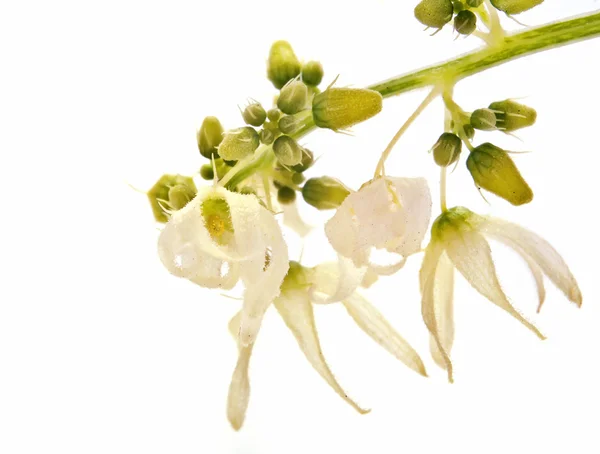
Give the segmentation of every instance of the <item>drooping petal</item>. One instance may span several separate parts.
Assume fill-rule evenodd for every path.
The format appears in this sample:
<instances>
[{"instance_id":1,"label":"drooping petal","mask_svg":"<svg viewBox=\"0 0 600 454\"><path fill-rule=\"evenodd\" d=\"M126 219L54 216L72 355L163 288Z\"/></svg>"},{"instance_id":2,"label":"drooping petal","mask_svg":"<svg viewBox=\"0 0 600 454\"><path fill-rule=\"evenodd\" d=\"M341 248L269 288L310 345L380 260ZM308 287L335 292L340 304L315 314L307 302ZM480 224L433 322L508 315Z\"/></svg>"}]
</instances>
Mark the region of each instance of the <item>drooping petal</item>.
<instances>
[{"instance_id":1,"label":"drooping petal","mask_svg":"<svg viewBox=\"0 0 600 454\"><path fill-rule=\"evenodd\" d=\"M434 290L436 279L436 272L440 258L444 251L444 246L437 242L431 242L427 248L423 260L420 272L420 281L422 296L422 315L424 322L435 341L447 372L449 382L453 384L453 367L448 353L445 349L438 326L436 312Z\"/></svg>"},{"instance_id":2,"label":"drooping petal","mask_svg":"<svg viewBox=\"0 0 600 454\"><path fill-rule=\"evenodd\" d=\"M362 408L352 401L338 383L326 362L322 352L315 324L312 306L307 293L303 291L294 291L292 290L284 294L275 300L274 304L287 326L291 330L304 354L313 367L334 390L337 394L360 413L364 414L370 411Z\"/></svg>"},{"instance_id":3,"label":"drooping petal","mask_svg":"<svg viewBox=\"0 0 600 454\"><path fill-rule=\"evenodd\" d=\"M250 391L249 377L248 376L249 363L254 344L252 344L246 347L242 347L238 345L239 354L237 363L233 373L229 389L227 404L227 416L230 423L235 430L239 430L243 424L249 401ZM232 335L237 340L241 318L241 312L238 312L231 320L229 324L229 330Z\"/></svg>"},{"instance_id":4,"label":"drooping petal","mask_svg":"<svg viewBox=\"0 0 600 454\"><path fill-rule=\"evenodd\" d=\"M542 270L548 277L567 297L571 301L581 307L582 301L582 296L577 283L568 266L558 252L545 240L538 235L516 224L489 217L481 227L481 232L503 242L523 256L528 255Z\"/></svg>"},{"instance_id":5,"label":"drooping petal","mask_svg":"<svg viewBox=\"0 0 600 454\"><path fill-rule=\"evenodd\" d=\"M304 237L311 231L312 227L304 222L298 211L298 207L296 202L292 203L282 205L283 215L283 224L289 227L297 233L300 237Z\"/></svg>"},{"instance_id":6,"label":"drooping petal","mask_svg":"<svg viewBox=\"0 0 600 454\"><path fill-rule=\"evenodd\" d=\"M423 362L416 351L411 347L409 343L402 338L377 309L356 292L351 297L347 298L343 303L350 316L351 316L359 327L375 341L403 363L421 375L427 376Z\"/></svg>"},{"instance_id":7,"label":"drooping petal","mask_svg":"<svg viewBox=\"0 0 600 454\"><path fill-rule=\"evenodd\" d=\"M449 357L453 344L454 338L454 309L453 305L454 287L454 267L445 252L440 258L435 274L435 279L433 291L434 305L434 309L439 340L445 352ZM431 335L430 340L430 349L432 357L438 366L446 370L447 364L444 355L440 350L435 338Z\"/></svg>"},{"instance_id":8,"label":"drooping petal","mask_svg":"<svg viewBox=\"0 0 600 454\"><path fill-rule=\"evenodd\" d=\"M361 285L367 271L367 267L356 267L352 260L339 255L337 264L333 263L326 263L309 270L308 279L312 283L313 287L310 293L313 302L321 304L327 304L341 301L352 295Z\"/></svg>"},{"instance_id":9,"label":"drooping petal","mask_svg":"<svg viewBox=\"0 0 600 454\"><path fill-rule=\"evenodd\" d=\"M498 280L489 245L483 236L475 230L458 233L446 244L446 250L453 264L471 285L480 293L492 302L509 313L537 335L540 339L545 339L538 329L517 311L508 300L502 289Z\"/></svg>"}]
</instances>

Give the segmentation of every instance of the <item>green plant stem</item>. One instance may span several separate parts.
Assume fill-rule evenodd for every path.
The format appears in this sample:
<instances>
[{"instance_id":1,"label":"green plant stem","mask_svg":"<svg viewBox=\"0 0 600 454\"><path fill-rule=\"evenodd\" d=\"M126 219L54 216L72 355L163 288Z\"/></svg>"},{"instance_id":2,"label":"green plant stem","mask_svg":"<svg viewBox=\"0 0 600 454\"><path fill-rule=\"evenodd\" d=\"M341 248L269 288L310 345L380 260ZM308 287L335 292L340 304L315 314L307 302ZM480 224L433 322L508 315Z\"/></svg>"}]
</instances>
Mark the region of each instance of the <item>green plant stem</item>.
<instances>
[{"instance_id":1,"label":"green plant stem","mask_svg":"<svg viewBox=\"0 0 600 454\"><path fill-rule=\"evenodd\" d=\"M487 46L479 50L468 53L446 62L437 64L369 86L368 88L377 91L386 98L429 86L436 85L451 87L458 81L488 69L521 57L600 36L600 10L580 16L566 19L505 36L502 42L495 46ZM260 147L253 159L239 163L229 172L233 172L232 176L226 175L225 187L232 188L261 168L269 162L270 147ZM303 125L293 137L297 139L307 134L315 128L312 116L307 116L303 121Z\"/></svg>"}]
</instances>

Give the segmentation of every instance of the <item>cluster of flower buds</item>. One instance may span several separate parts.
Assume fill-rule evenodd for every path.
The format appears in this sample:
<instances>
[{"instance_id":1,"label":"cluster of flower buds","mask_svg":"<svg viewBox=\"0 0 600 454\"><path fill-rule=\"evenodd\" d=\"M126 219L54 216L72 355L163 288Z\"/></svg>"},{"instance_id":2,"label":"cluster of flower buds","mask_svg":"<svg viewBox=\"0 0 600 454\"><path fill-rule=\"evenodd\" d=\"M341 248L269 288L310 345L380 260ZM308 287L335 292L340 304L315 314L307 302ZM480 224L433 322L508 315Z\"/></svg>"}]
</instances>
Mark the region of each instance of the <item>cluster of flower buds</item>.
<instances>
[{"instance_id":1,"label":"cluster of flower buds","mask_svg":"<svg viewBox=\"0 0 600 454\"><path fill-rule=\"evenodd\" d=\"M454 30L462 35L469 35L475 31L477 27L478 15L486 24L487 14L485 10L484 0L421 0L414 10L414 14L417 20L429 28L440 29L442 28L453 19ZM498 10L510 15L518 14L541 4L544 0L491 0L491 4Z\"/></svg>"}]
</instances>

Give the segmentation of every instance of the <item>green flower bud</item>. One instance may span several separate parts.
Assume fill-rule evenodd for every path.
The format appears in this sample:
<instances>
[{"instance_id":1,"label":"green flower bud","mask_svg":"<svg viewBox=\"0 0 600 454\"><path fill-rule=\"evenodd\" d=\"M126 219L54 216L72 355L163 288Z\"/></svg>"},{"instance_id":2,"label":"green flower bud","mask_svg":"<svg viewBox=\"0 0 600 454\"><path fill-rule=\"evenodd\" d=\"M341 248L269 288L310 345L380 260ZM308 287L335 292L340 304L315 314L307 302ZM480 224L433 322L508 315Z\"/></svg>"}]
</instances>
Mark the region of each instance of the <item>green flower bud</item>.
<instances>
[{"instance_id":1,"label":"green flower bud","mask_svg":"<svg viewBox=\"0 0 600 454\"><path fill-rule=\"evenodd\" d=\"M303 183L306 179L304 175L301 173L294 173L292 176L292 183L296 184L294 185L299 185ZM298 166L293 166L296 167Z\"/></svg>"},{"instance_id":2,"label":"green flower bud","mask_svg":"<svg viewBox=\"0 0 600 454\"><path fill-rule=\"evenodd\" d=\"M205 164L201 166L200 173L201 177L205 180L213 180L214 178L214 172L213 168L212 163L210 164Z\"/></svg>"},{"instance_id":3,"label":"green flower bud","mask_svg":"<svg viewBox=\"0 0 600 454\"><path fill-rule=\"evenodd\" d=\"M197 190L192 178L180 175L175 175L165 174L159 179L147 193L154 217L157 222L166 223L169 219L168 210L177 210L181 208L196 195Z\"/></svg>"},{"instance_id":4,"label":"green flower bud","mask_svg":"<svg viewBox=\"0 0 600 454\"><path fill-rule=\"evenodd\" d=\"M303 149L299 146L295 140L288 136L282 135L276 139L273 145L273 149L275 156L279 162L281 164L285 166L294 166L302 162Z\"/></svg>"},{"instance_id":5,"label":"green flower bud","mask_svg":"<svg viewBox=\"0 0 600 454\"><path fill-rule=\"evenodd\" d=\"M535 123L537 116L537 112L532 108L509 99L504 101L494 102L489 105L489 108L496 114L496 127L506 132L510 132L530 126Z\"/></svg>"},{"instance_id":6,"label":"green flower bud","mask_svg":"<svg viewBox=\"0 0 600 454\"><path fill-rule=\"evenodd\" d=\"M232 130L231 130L226 133L218 149L219 155L225 160L237 160L242 159L254 153L254 151L258 148L260 141L258 133L251 127L244 127Z\"/></svg>"},{"instance_id":7,"label":"green flower bud","mask_svg":"<svg viewBox=\"0 0 600 454\"><path fill-rule=\"evenodd\" d=\"M453 3L453 12L456 14L462 11L467 8L466 7L465 4L460 0L455 0L451 3Z\"/></svg>"},{"instance_id":8,"label":"green flower bud","mask_svg":"<svg viewBox=\"0 0 600 454\"><path fill-rule=\"evenodd\" d=\"M454 19L454 29L460 34L465 35L469 35L476 30L477 21L477 17L472 11L468 10L463 10L456 15Z\"/></svg>"},{"instance_id":9,"label":"green flower bud","mask_svg":"<svg viewBox=\"0 0 600 454\"><path fill-rule=\"evenodd\" d=\"M467 167L471 174L477 186L486 190L506 200L513 205L521 205L530 202L533 198L533 193L531 189L520 173L516 166L506 151L489 143L484 143L473 150L470 154L467 160Z\"/></svg>"},{"instance_id":10,"label":"green flower bud","mask_svg":"<svg viewBox=\"0 0 600 454\"><path fill-rule=\"evenodd\" d=\"M324 176L307 180L302 189L302 194L304 199L307 203L320 210L334 209L339 207L345 199L351 192L343 183L336 179L331 177Z\"/></svg>"},{"instance_id":11,"label":"green flower bud","mask_svg":"<svg viewBox=\"0 0 600 454\"><path fill-rule=\"evenodd\" d=\"M285 85L281 90L277 102L278 108L284 113L292 115L305 109L308 102L308 90L306 85L302 82L298 80L292 80Z\"/></svg>"},{"instance_id":12,"label":"green flower bud","mask_svg":"<svg viewBox=\"0 0 600 454\"><path fill-rule=\"evenodd\" d=\"M270 121L276 123L280 118L282 114L280 110L276 108L273 108L267 111L267 116Z\"/></svg>"},{"instance_id":13,"label":"green flower bud","mask_svg":"<svg viewBox=\"0 0 600 454\"><path fill-rule=\"evenodd\" d=\"M420 22L428 27L440 29L453 18L454 6L451 0L423 0L415 7L414 12L415 18Z\"/></svg>"},{"instance_id":14,"label":"green flower bud","mask_svg":"<svg viewBox=\"0 0 600 454\"><path fill-rule=\"evenodd\" d=\"M281 89L285 84L299 75L301 70L301 65L294 52L290 44L286 41L276 41L271 47L267 67L267 77L277 89Z\"/></svg>"},{"instance_id":15,"label":"green flower bud","mask_svg":"<svg viewBox=\"0 0 600 454\"><path fill-rule=\"evenodd\" d=\"M303 151L301 163L293 166L291 168L294 172L301 173L305 171L313 165L314 161L314 156L313 152L303 147Z\"/></svg>"},{"instance_id":16,"label":"green flower bud","mask_svg":"<svg viewBox=\"0 0 600 454\"><path fill-rule=\"evenodd\" d=\"M269 145L273 143L275 139L275 134L272 129L269 128L265 128L261 130L259 134L260 142L266 145Z\"/></svg>"},{"instance_id":17,"label":"green flower bud","mask_svg":"<svg viewBox=\"0 0 600 454\"><path fill-rule=\"evenodd\" d=\"M467 139L471 140L474 138L475 132L475 131L472 125L468 124L465 124L461 127L463 128L463 132L467 138Z\"/></svg>"},{"instance_id":18,"label":"green flower bud","mask_svg":"<svg viewBox=\"0 0 600 454\"><path fill-rule=\"evenodd\" d=\"M380 112L382 108L382 98L381 94L375 91L367 89L345 88L329 88L313 98L312 107L313 120L318 127L331 129L335 131L346 129L354 125L364 121L374 116Z\"/></svg>"},{"instance_id":19,"label":"green flower bud","mask_svg":"<svg viewBox=\"0 0 600 454\"><path fill-rule=\"evenodd\" d=\"M496 126L496 114L492 110L485 108L475 110L471 115L470 119L470 123L473 128L485 131L489 131L497 129Z\"/></svg>"},{"instance_id":20,"label":"green flower bud","mask_svg":"<svg viewBox=\"0 0 600 454\"><path fill-rule=\"evenodd\" d=\"M288 115L281 117L278 123L278 127L281 132L288 135L293 134L298 131L302 127L302 123L298 117L291 115Z\"/></svg>"},{"instance_id":21,"label":"green flower bud","mask_svg":"<svg viewBox=\"0 0 600 454\"><path fill-rule=\"evenodd\" d=\"M255 102L250 104L246 107L242 113L242 116L246 124L257 127L261 126L265 122L267 115L265 110L260 103Z\"/></svg>"},{"instance_id":22,"label":"green flower bud","mask_svg":"<svg viewBox=\"0 0 600 454\"><path fill-rule=\"evenodd\" d=\"M443 133L439 138L432 148L434 160L437 165L442 167L446 167L457 161L461 152L462 142L458 136L452 133Z\"/></svg>"},{"instance_id":23,"label":"green flower bud","mask_svg":"<svg viewBox=\"0 0 600 454\"><path fill-rule=\"evenodd\" d=\"M294 202L296 198L296 194L295 190L289 187L285 186L284 186L278 189L278 191L277 198L279 203L284 204L289 204Z\"/></svg>"},{"instance_id":24,"label":"green flower bud","mask_svg":"<svg viewBox=\"0 0 600 454\"><path fill-rule=\"evenodd\" d=\"M517 14L521 13L541 4L545 0L491 0L492 5L497 9L504 12L509 15Z\"/></svg>"},{"instance_id":25,"label":"green flower bud","mask_svg":"<svg viewBox=\"0 0 600 454\"><path fill-rule=\"evenodd\" d=\"M310 86L317 86L321 83L324 73L323 68L320 62L314 61L309 61L303 65L301 75L302 73L302 79L304 83Z\"/></svg>"},{"instance_id":26,"label":"green flower bud","mask_svg":"<svg viewBox=\"0 0 600 454\"><path fill-rule=\"evenodd\" d=\"M466 0L466 3L468 7L472 8L476 8L480 6L483 2L485 0Z\"/></svg>"},{"instance_id":27,"label":"green flower bud","mask_svg":"<svg viewBox=\"0 0 600 454\"><path fill-rule=\"evenodd\" d=\"M223 139L223 127L217 118L213 116L209 116L204 119L200 128L197 132L197 141L199 150L202 156L210 160L213 154L215 158L219 157L217 149Z\"/></svg>"},{"instance_id":28,"label":"green flower bud","mask_svg":"<svg viewBox=\"0 0 600 454\"><path fill-rule=\"evenodd\" d=\"M431 230L431 236L433 240L444 242L448 234L455 238L456 232L473 230L477 228L480 223L484 221L482 217L474 213L465 207L458 206L449 209L438 216L438 218L433 222Z\"/></svg>"}]
</instances>

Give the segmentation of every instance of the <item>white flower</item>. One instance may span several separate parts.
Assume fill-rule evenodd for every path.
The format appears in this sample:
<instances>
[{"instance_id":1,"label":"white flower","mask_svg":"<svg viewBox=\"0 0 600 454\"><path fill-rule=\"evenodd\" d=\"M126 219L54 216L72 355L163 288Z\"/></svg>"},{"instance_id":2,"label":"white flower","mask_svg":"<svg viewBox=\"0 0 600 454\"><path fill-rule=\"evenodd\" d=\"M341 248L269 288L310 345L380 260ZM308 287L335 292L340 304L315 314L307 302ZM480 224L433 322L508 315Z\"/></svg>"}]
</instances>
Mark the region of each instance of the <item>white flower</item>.
<instances>
[{"instance_id":1,"label":"white flower","mask_svg":"<svg viewBox=\"0 0 600 454\"><path fill-rule=\"evenodd\" d=\"M291 262L288 274L284 282L280 296L274 302L275 307L294 336L308 361L337 394L361 414L369 412L350 399L334 376L323 355L315 323L312 304L316 302L313 297L316 293L327 295L326 301L330 301L333 295L346 295L341 301L349 314L358 326L373 339L410 368L425 376L425 368L420 358L413 348L401 337L376 309L355 291L356 285L352 291L346 286L354 278L346 279L341 275L337 264L326 264L311 268L305 268L295 262ZM238 361L230 384L227 409L228 418L234 429L239 430L242 426L249 401L250 389L248 373L249 363L254 345L244 347L240 345ZM234 335L238 330L241 314L236 314L230 322L229 329Z\"/></svg>"},{"instance_id":2,"label":"white flower","mask_svg":"<svg viewBox=\"0 0 600 454\"><path fill-rule=\"evenodd\" d=\"M476 290L492 302L509 313L542 339L545 337L512 306L502 289L498 280L487 237L501 242L510 247L524 259L531 270L538 288L539 300L538 311L542 306L545 295L542 273L546 275L570 300L580 306L582 302L582 296L576 281L563 259L549 243L534 233L513 223L498 219L480 216L462 207L455 207L442 214L433 224L431 241L427 248L420 273L420 280L422 295L422 313L424 321L431 334L431 347L432 355L437 364L446 369L452 382L452 365L449 356L454 338L453 299L454 267L458 270Z\"/></svg>"},{"instance_id":3,"label":"white flower","mask_svg":"<svg viewBox=\"0 0 600 454\"><path fill-rule=\"evenodd\" d=\"M203 287L230 289L241 279L245 286L244 300L240 323L239 335L242 346L252 344L258 332L265 311L280 292L280 287L289 267L287 247L278 224L271 213L260 204L255 196L235 193L219 187L200 188L196 197L180 210L175 212L161 233L158 242L159 255L166 268L174 275L185 278Z\"/></svg>"},{"instance_id":4,"label":"white flower","mask_svg":"<svg viewBox=\"0 0 600 454\"><path fill-rule=\"evenodd\" d=\"M369 265L370 252L373 248L382 249L406 257L421 250L421 243L428 227L431 215L431 196L425 178L397 178L387 177L377 179L364 185L358 192L348 195L335 214L326 224L325 231L330 242L338 254L351 259L357 267Z\"/></svg>"}]
</instances>

